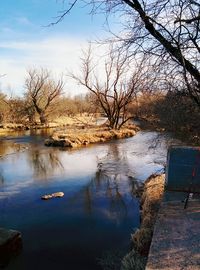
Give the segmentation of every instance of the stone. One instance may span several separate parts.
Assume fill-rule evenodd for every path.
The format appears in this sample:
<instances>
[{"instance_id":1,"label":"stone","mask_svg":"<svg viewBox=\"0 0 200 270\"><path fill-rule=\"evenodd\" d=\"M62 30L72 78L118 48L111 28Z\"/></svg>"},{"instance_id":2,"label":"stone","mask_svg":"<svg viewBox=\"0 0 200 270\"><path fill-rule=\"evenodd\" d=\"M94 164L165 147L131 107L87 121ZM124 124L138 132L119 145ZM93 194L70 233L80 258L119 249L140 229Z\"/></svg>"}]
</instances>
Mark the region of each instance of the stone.
<instances>
[{"instance_id":1,"label":"stone","mask_svg":"<svg viewBox=\"0 0 200 270\"><path fill-rule=\"evenodd\" d=\"M46 145L44 146L51 146L53 144L53 140L51 139L46 139L44 144Z\"/></svg>"},{"instance_id":2,"label":"stone","mask_svg":"<svg viewBox=\"0 0 200 270\"><path fill-rule=\"evenodd\" d=\"M48 200L52 198L56 198L56 197L60 198L64 196L64 192L55 192L57 193L47 194L42 196L41 199L46 200Z\"/></svg>"},{"instance_id":3,"label":"stone","mask_svg":"<svg viewBox=\"0 0 200 270\"><path fill-rule=\"evenodd\" d=\"M66 137L66 135L62 134L60 135L58 135L58 139L65 139Z\"/></svg>"},{"instance_id":4,"label":"stone","mask_svg":"<svg viewBox=\"0 0 200 270\"><path fill-rule=\"evenodd\" d=\"M65 139L62 146L65 147L72 147L72 142L70 140L66 139Z\"/></svg>"},{"instance_id":5,"label":"stone","mask_svg":"<svg viewBox=\"0 0 200 270\"><path fill-rule=\"evenodd\" d=\"M68 139L64 139L50 138L51 139L46 139L44 144L46 145L44 146L49 146L64 147L73 147L72 144L72 142Z\"/></svg>"},{"instance_id":6,"label":"stone","mask_svg":"<svg viewBox=\"0 0 200 270\"><path fill-rule=\"evenodd\" d=\"M63 197L64 196L64 192L57 192L52 194L51 193L52 197Z\"/></svg>"},{"instance_id":7,"label":"stone","mask_svg":"<svg viewBox=\"0 0 200 270\"><path fill-rule=\"evenodd\" d=\"M0 228L0 269L2 266L2 268L6 266L12 258L13 257L19 254L22 249L22 239L21 234L19 231L6 229L4 228Z\"/></svg>"},{"instance_id":8,"label":"stone","mask_svg":"<svg viewBox=\"0 0 200 270\"><path fill-rule=\"evenodd\" d=\"M48 194L50 195L43 195L41 198L41 199L46 200L53 198L52 197L52 195Z\"/></svg>"}]
</instances>

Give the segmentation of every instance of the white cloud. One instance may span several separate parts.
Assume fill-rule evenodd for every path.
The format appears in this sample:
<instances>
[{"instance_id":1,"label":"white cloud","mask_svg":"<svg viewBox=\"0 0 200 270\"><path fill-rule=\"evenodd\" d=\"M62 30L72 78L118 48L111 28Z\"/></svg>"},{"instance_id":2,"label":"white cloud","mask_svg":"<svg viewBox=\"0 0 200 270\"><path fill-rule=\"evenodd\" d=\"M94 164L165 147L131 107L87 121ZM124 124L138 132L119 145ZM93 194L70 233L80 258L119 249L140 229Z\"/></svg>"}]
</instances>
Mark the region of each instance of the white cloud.
<instances>
[{"instance_id":1,"label":"white cloud","mask_svg":"<svg viewBox=\"0 0 200 270\"><path fill-rule=\"evenodd\" d=\"M0 55L1 59L0 66L0 74L5 74L7 75L1 78L1 87L4 92L9 86L14 92L18 94L22 93L27 68L38 68L42 67L50 69L55 75L66 74L68 69L74 71L78 69L80 65L80 60L81 50L87 46L87 42L83 40L68 38L59 38L47 38L43 40L27 41L19 42L11 41L7 41L1 42L0 47ZM70 88L77 89L78 92L78 86L77 86L71 82L65 84L68 89Z\"/></svg>"},{"instance_id":2,"label":"white cloud","mask_svg":"<svg viewBox=\"0 0 200 270\"><path fill-rule=\"evenodd\" d=\"M85 90L74 81L65 75L70 71L79 75L81 62L80 59L83 50L85 50L88 46L88 42L82 39L57 37L55 38L46 38L42 40L26 41L21 42L15 41L4 41L0 43L0 55L1 59L0 66L0 74L7 74L0 79L0 84L3 92L11 89L13 94L22 94L25 88L23 88L27 70L31 68L46 68L52 71L53 75L56 77L63 75L63 77L66 82L67 93L73 94L77 94ZM98 46L93 46L95 50L93 53L94 57L99 62L98 73L103 79L103 66L102 64L106 49L107 46Z\"/></svg>"}]
</instances>

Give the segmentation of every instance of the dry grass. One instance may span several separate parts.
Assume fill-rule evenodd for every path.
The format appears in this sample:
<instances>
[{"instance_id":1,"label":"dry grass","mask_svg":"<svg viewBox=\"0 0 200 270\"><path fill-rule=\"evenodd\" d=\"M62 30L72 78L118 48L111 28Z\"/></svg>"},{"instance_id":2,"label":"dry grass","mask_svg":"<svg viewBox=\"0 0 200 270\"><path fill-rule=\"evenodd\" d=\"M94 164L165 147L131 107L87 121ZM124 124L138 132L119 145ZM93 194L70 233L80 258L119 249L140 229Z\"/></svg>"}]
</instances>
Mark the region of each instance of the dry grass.
<instances>
[{"instance_id":1,"label":"dry grass","mask_svg":"<svg viewBox=\"0 0 200 270\"><path fill-rule=\"evenodd\" d=\"M0 132L5 133L6 131L19 130L32 129L51 128L68 126L73 127L93 126L96 125L97 119L94 115L86 116L88 115L78 115L71 117L67 116L63 116L56 118L44 125L40 124L39 120L37 120L37 124L32 124L27 122L21 123L9 123L9 122L1 124L0 131Z\"/></svg>"},{"instance_id":2,"label":"dry grass","mask_svg":"<svg viewBox=\"0 0 200 270\"><path fill-rule=\"evenodd\" d=\"M134 247L141 255L146 256L148 255L149 250L151 242L153 231L154 226L159 208L162 197L163 196L165 179L164 174L160 175L151 175L146 181L144 187L144 191L141 200L142 211L141 216L141 220L142 220L140 229L135 232L132 236L133 243Z\"/></svg>"},{"instance_id":3,"label":"dry grass","mask_svg":"<svg viewBox=\"0 0 200 270\"><path fill-rule=\"evenodd\" d=\"M87 128L77 129L69 129L67 130L54 133L52 137L49 139L45 141L45 145L50 146L73 147L79 147L84 145L93 144L91 143L105 142L114 139L120 139L128 137L134 136L139 129L135 126L134 125L118 130L111 130L107 128L103 127L98 127L86 129Z\"/></svg>"},{"instance_id":4,"label":"dry grass","mask_svg":"<svg viewBox=\"0 0 200 270\"><path fill-rule=\"evenodd\" d=\"M154 174L149 177L145 182L144 186L144 190L141 199L141 205L142 209L141 218L141 224L140 229L136 230L136 232L132 235L133 249L127 256L125 256L122 262L122 270L127 270L131 269L140 270L144 270L148 255L153 234L153 230L161 200L163 196L164 190L165 176L164 174L160 175L156 175ZM132 268L128 267L132 264Z\"/></svg>"},{"instance_id":5,"label":"dry grass","mask_svg":"<svg viewBox=\"0 0 200 270\"><path fill-rule=\"evenodd\" d=\"M159 175L153 174L145 181L144 190L141 200L142 208L142 220L148 215L156 215L159 208L160 202L162 198L164 189L165 179L163 174Z\"/></svg>"},{"instance_id":6,"label":"dry grass","mask_svg":"<svg viewBox=\"0 0 200 270\"><path fill-rule=\"evenodd\" d=\"M70 116L72 117L66 116L62 116L57 118L53 120L53 123L60 125L95 125L96 123L97 118L93 115L88 116L84 115L77 115L75 116Z\"/></svg>"},{"instance_id":7,"label":"dry grass","mask_svg":"<svg viewBox=\"0 0 200 270\"><path fill-rule=\"evenodd\" d=\"M137 253L133 248L131 251L131 252L126 255L123 259L121 263L121 267L120 270L144 270L145 268L146 262L146 258Z\"/></svg>"}]
</instances>

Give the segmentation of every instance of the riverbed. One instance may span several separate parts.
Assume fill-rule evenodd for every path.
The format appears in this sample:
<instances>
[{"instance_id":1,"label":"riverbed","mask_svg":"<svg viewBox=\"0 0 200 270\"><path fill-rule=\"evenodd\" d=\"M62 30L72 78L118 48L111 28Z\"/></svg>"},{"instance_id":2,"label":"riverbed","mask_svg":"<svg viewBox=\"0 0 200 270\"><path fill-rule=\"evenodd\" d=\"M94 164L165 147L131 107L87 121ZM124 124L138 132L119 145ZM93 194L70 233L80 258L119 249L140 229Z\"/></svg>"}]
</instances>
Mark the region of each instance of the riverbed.
<instances>
[{"instance_id":1,"label":"riverbed","mask_svg":"<svg viewBox=\"0 0 200 270\"><path fill-rule=\"evenodd\" d=\"M163 170L166 162L167 148L172 144L180 143L173 139L169 135L156 132L144 131L139 132L133 137L89 146L76 150L68 150L44 146L44 141L49 135L49 131L34 131L20 132L16 134L11 134L5 138L0 139L0 227L12 228L22 232L23 240L23 252L12 261L6 269L12 270L53 269L94 270L102 269L100 262L107 256L122 256L130 250L130 235L140 226L139 203L134 192L137 188L150 174ZM41 200L41 195L48 194L59 191L64 192L64 197L45 201Z\"/></svg>"}]
</instances>

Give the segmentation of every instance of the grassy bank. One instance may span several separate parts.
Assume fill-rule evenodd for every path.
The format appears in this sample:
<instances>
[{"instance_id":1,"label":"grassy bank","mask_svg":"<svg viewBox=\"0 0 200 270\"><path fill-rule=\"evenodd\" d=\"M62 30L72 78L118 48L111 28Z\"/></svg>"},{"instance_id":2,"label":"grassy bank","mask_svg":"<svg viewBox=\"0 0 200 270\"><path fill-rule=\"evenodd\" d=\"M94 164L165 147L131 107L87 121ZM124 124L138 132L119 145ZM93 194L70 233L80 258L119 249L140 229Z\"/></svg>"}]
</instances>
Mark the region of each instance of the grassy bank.
<instances>
[{"instance_id":1,"label":"grassy bank","mask_svg":"<svg viewBox=\"0 0 200 270\"><path fill-rule=\"evenodd\" d=\"M130 125L128 126L123 128L119 130L113 130L106 127L96 127L84 128L86 127L78 128L70 128L57 132L54 133L51 138L50 138L45 141L45 146L49 146L70 147L73 148L95 143L104 142L114 139L120 139L130 137L135 135L139 129L139 128L134 125Z\"/></svg>"},{"instance_id":2,"label":"grassy bank","mask_svg":"<svg viewBox=\"0 0 200 270\"><path fill-rule=\"evenodd\" d=\"M158 96L154 95L148 98L149 97L144 98L140 100L140 107L138 111L138 117L141 123L141 128L144 128L153 130L171 132L173 136L187 144L194 145L200 145L200 126L198 120L200 116L200 107L188 96L184 95L184 93L169 92L167 95L162 95Z\"/></svg>"},{"instance_id":3,"label":"grassy bank","mask_svg":"<svg viewBox=\"0 0 200 270\"><path fill-rule=\"evenodd\" d=\"M148 118L142 118L139 120L141 129L146 130L150 130L160 132L168 132L174 135L173 136L173 137L180 140L186 144L196 146L200 145L200 131L199 127L197 128L193 128L191 122L191 127L188 127L188 125L186 123L184 127L182 127L177 124L176 127L173 128L167 125L167 124L152 117L152 118L146 117Z\"/></svg>"},{"instance_id":4,"label":"grassy bank","mask_svg":"<svg viewBox=\"0 0 200 270\"><path fill-rule=\"evenodd\" d=\"M91 116L75 115L77 116L70 117L68 116L55 118L54 120L42 125L40 122L36 121L38 122L33 124L26 122L28 123L4 123L0 125L0 134L3 133L4 133L14 130L23 130L36 129L49 128L64 127L68 126L73 127L94 126L96 124L97 118L92 115Z\"/></svg>"},{"instance_id":5,"label":"grassy bank","mask_svg":"<svg viewBox=\"0 0 200 270\"><path fill-rule=\"evenodd\" d=\"M154 225L156 220L156 218L161 200L163 195L164 189L164 184L165 178L164 174L160 175L152 175L145 181L144 188L141 198L141 225L139 229L131 236L132 240L132 250L124 257L122 261L121 270L144 270L146 265L149 250L153 234Z\"/></svg>"}]
</instances>

